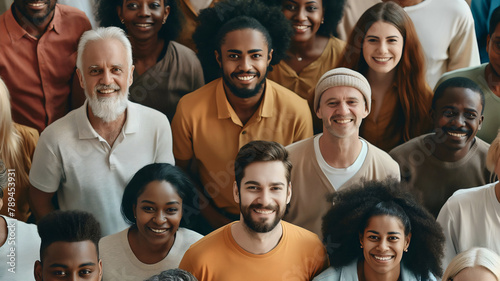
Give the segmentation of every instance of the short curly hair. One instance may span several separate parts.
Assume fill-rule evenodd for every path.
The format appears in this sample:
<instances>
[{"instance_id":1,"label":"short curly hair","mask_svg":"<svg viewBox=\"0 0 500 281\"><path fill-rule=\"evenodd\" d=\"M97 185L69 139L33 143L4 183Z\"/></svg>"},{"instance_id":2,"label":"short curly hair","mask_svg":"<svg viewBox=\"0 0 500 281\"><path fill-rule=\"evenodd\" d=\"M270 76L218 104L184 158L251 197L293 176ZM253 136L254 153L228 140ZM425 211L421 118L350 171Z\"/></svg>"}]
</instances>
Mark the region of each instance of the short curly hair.
<instances>
[{"instance_id":1,"label":"short curly hair","mask_svg":"<svg viewBox=\"0 0 500 281\"><path fill-rule=\"evenodd\" d=\"M272 44L273 56L270 65L274 65L280 62L285 56L288 49L293 31L289 22L282 13L278 7L270 7L258 0L227 0L216 3L213 7L202 10L198 18L200 23L193 35L193 39L196 45L199 58L204 70L205 79L207 83L220 77L221 76L220 67L215 58L214 51L219 51L221 41L228 32L245 28L251 28L262 32L262 27L266 30L268 34L262 33L266 38L268 44ZM246 17L255 19L259 24L259 26L248 20L246 25L241 23L237 26L225 26L228 22L239 17Z\"/></svg>"},{"instance_id":2,"label":"short curly hair","mask_svg":"<svg viewBox=\"0 0 500 281\"><path fill-rule=\"evenodd\" d=\"M330 37L332 36L337 37L338 35L337 31L337 27L343 15L346 0L322 0L322 4L324 12L324 21L318 30L316 34L326 37ZM262 0L270 5L282 7L284 2L288 0L274 0L270 1Z\"/></svg>"},{"instance_id":3,"label":"short curly hair","mask_svg":"<svg viewBox=\"0 0 500 281\"><path fill-rule=\"evenodd\" d=\"M164 6L170 6L170 12L165 23L160 30L157 36L166 42L168 42L177 38L182 28L184 21L184 17L179 7L178 0L164 0ZM100 22L100 26L103 27L115 26L126 30L125 25L121 23L117 10L117 7L122 6L124 0L97 0L96 6L97 8L96 15L96 19Z\"/></svg>"},{"instance_id":4,"label":"short curly hair","mask_svg":"<svg viewBox=\"0 0 500 281\"><path fill-rule=\"evenodd\" d=\"M363 251L360 247L359 236L363 233L369 219L377 215L387 215L399 217L405 226L404 216L408 217L411 230L405 227L405 236L411 231L411 242L407 251L402 258L402 263L415 274L424 277L430 272L437 276L442 276L441 259L443 255L444 235L441 227L427 210L418 203L407 187L395 179L389 178L383 181L366 181L347 189L334 193L331 198L333 206L323 218L322 232L329 256L331 265L335 268L346 266L355 260L363 258ZM380 205L396 205L401 208L405 215L400 216L401 212L381 211Z\"/></svg>"}]
</instances>

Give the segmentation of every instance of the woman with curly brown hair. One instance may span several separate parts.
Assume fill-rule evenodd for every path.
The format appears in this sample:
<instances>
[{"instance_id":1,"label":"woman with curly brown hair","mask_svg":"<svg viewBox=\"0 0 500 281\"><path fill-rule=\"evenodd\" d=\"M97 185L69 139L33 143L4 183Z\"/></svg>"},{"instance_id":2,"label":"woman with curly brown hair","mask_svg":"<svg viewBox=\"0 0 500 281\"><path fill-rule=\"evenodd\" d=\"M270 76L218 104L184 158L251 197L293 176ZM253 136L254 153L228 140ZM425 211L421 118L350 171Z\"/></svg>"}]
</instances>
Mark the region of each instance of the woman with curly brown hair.
<instances>
[{"instance_id":1,"label":"woman with curly brown hair","mask_svg":"<svg viewBox=\"0 0 500 281\"><path fill-rule=\"evenodd\" d=\"M364 120L360 131L360 135L376 146L386 151L417 136L430 132L432 126L428 112L431 104L432 92L425 79L425 58L419 40L412 22L406 13L398 4L391 2L375 4L361 16L349 38L341 60L339 66L350 68L363 74L368 80L372 89L372 113Z\"/></svg>"},{"instance_id":2,"label":"woman with curly brown hair","mask_svg":"<svg viewBox=\"0 0 500 281\"><path fill-rule=\"evenodd\" d=\"M333 206L323 219L323 228L324 242L329 254L331 267L314 279L317 281L336 280L351 281L349 280L376 281L380 280L391 281L436 280L435 276L441 276L442 272L440 261L443 254L443 246L444 240L442 229L429 212L419 205L411 194L395 179L390 179L383 181L369 181L342 191L333 194Z\"/></svg>"}]
</instances>

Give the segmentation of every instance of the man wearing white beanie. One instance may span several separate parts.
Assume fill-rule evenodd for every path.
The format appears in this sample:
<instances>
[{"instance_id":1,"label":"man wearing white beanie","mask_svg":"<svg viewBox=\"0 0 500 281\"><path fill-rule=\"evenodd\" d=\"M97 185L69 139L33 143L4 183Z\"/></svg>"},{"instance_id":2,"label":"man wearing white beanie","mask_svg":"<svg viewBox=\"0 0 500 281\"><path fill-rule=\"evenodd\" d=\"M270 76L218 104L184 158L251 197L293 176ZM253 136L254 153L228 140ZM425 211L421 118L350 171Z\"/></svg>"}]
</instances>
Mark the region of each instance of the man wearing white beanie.
<instances>
[{"instance_id":1,"label":"man wearing white beanie","mask_svg":"<svg viewBox=\"0 0 500 281\"><path fill-rule=\"evenodd\" d=\"M399 166L388 154L359 137L359 128L363 119L370 113L371 105L371 89L369 83L363 75L355 71L345 68L337 68L327 72L321 77L316 86L314 100L314 110L323 123L323 132L313 137L290 145L286 147L290 154L290 159L293 165L291 181L294 195L291 200L288 214L283 219L309 230L321 236L321 219L330 207L327 198L329 194L363 180L382 180L390 176L400 179Z\"/></svg>"}]
</instances>

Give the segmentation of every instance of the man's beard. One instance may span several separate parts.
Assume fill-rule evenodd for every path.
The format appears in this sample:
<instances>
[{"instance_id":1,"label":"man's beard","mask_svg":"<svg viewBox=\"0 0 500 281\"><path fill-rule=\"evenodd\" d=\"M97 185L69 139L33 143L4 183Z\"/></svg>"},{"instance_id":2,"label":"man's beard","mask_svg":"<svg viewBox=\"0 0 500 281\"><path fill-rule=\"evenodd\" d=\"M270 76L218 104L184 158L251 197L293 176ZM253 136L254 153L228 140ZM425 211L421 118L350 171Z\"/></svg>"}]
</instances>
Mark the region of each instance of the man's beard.
<instances>
[{"instance_id":1,"label":"man's beard","mask_svg":"<svg viewBox=\"0 0 500 281\"><path fill-rule=\"evenodd\" d=\"M48 5L46 12L47 13L42 14L30 15L27 10L26 7L21 5L21 7L18 6L17 3L14 3L15 8L30 22L37 26L41 23L45 21L51 14L55 8L55 2L53 6L49 6L51 5L51 1L49 0L45 0L47 1L43 1ZM28 1L24 0L23 2L27 2Z\"/></svg>"},{"instance_id":2,"label":"man's beard","mask_svg":"<svg viewBox=\"0 0 500 281\"><path fill-rule=\"evenodd\" d=\"M268 72L266 69L266 72L264 76L261 81L259 81L253 89L239 88L234 85L226 76L227 75L222 75L224 83L234 95L240 98L249 98L253 97L259 93L259 91L263 88ZM251 74L256 74L252 72Z\"/></svg>"},{"instance_id":3,"label":"man's beard","mask_svg":"<svg viewBox=\"0 0 500 281\"><path fill-rule=\"evenodd\" d=\"M86 96L90 107L94 116L95 116L107 123L117 120L120 115L126 110L127 106L128 95L121 94L111 97L98 97L96 91L108 88L119 89L119 85L113 84L111 85L99 85L95 87L93 95L90 95L85 91Z\"/></svg>"},{"instance_id":4,"label":"man's beard","mask_svg":"<svg viewBox=\"0 0 500 281\"><path fill-rule=\"evenodd\" d=\"M249 228L254 231L258 233L266 233L272 231L278 224L281 220L285 214L285 210L280 210L279 205L272 205L264 206L260 204L252 204L246 207L241 205L240 202L240 207L241 213L243 217L243 223ZM253 211L253 209L261 209L274 210L275 215L274 220L270 221L264 218L258 221L254 221L251 214Z\"/></svg>"}]
</instances>

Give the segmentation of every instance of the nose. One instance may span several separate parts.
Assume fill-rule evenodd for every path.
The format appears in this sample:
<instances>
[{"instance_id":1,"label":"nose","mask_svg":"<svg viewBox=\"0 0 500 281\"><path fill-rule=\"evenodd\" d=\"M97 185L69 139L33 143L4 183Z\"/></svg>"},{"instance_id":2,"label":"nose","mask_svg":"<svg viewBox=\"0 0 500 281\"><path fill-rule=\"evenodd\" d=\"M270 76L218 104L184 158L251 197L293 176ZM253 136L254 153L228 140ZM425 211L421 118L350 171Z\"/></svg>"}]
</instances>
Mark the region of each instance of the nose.
<instances>
[{"instance_id":1,"label":"nose","mask_svg":"<svg viewBox=\"0 0 500 281\"><path fill-rule=\"evenodd\" d=\"M461 114L459 114L455 116L452 120L452 125L457 126L455 127L460 127L465 126L465 117Z\"/></svg>"},{"instance_id":2,"label":"nose","mask_svg":"<svg viewBox=\"0 0 500 281\"><path fill-rule=\"evenodd\" d=\"M379 48L378 48L380 53L383 54L387 53L388 52L388 48L386 42L382 42L379 44Z\"/></svg>"},{"instance_id":3,"label":"nose","mask_svg":"<svg viewBox=\"0 0 500 281\"><path fill-rule=\"evenodd\" d=\"M270 205L271 201L271 195L269 191L267 190L263 190L260 195L258 199L258 203L263 204L261 205L266 206Z\"/></svg>"},{"instance_id":4,"label":"nose","mask_svg":"<svg viewBox=\"0 0 500 281\"><path fill-rule=\"evenodd\" d=\"M147 4L144 4L140 6L140 8L138 12L138 16L143 17L149 17L151 15L150 10Z\"/></svg>"},{"instance_id":5,"label":"nose","mask_svg":"<svg viewBox=\"0 0 500 281\"><path fill-rule=\"evenodd\" d=\"M158 211L153 218L156 223L156 224L160 225L164 224L167 220L167 218L166 214L162 211Z\"/></svg>"},{"instance_id":6,"label":"nose","mask_svg":"<svg viewBox=\"0 0 500 281\"><path fill-rule=\"evenodd\" d=\"M296 15L296 19L299 21L303 21L307 20L307 18L305 8L299 8L297 11Z\"/></svg>"},{"instance_id":7,"label":"nose","mask_svg":"<svg viewBox=\"0 0 500 281\"><path fill-rule=\"evenodd\" d=\"M379 249L377 250L384 251L388 249L388 241L387 241L384 239L382 239L379 243L377 247Z\"/></svg>"},{"instance_id":8,"label":"nose","mask_svg":"<svg viewBox=\"0 0 500 281\"><path fill-rule=\"evenodd\" d=\"M347 103L345 102L340 102L338 108L338 113L341 114L345 115L345 114L349 113L349 109Z\"/></svg>"},{"instance_id":9,"label":"nose","mask_svg":"<svg viewBox=\"0 0 500 281\"><path fill-rule=\"evenodd\" d=\"M101 80L101 83L105 85L108 85L112 84L112 79L113 81L112 76L110 70L104 70L103 73Z\"/></svg>"},{"instance_id":10,"label":"nose","mask_svg":"<svg viewBox=\"0 0 500 281\"><path fill-rule=\"evenodd\" d=\"M239 67L240 69L241 70L245 72L246 72L252 69L250 61L251 59L251 58L246 56L241 59Z\"/></svg>"}]
</instances>

